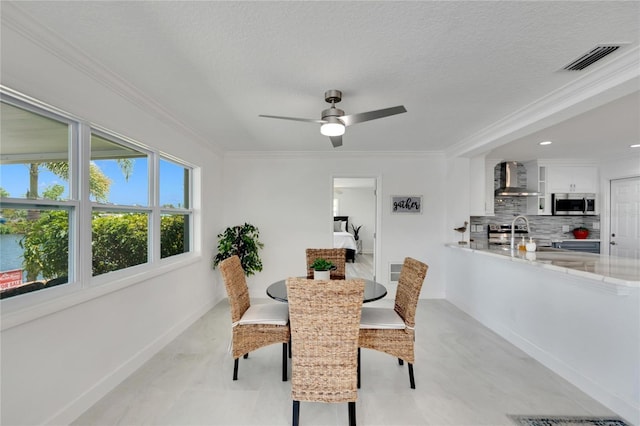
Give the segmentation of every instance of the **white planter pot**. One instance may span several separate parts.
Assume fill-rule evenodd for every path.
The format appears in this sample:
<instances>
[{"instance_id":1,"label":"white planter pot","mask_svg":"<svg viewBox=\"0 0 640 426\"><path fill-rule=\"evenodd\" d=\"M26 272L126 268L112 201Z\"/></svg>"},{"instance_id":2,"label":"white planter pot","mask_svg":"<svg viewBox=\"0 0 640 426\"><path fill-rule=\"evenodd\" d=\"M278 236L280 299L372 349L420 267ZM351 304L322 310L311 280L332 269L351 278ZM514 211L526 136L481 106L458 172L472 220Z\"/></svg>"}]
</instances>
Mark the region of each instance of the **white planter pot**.
<instances>
[{"instance_id":1,"label":"white planter pot","mask_svg":"<svg viewBox=\"0 0 640 426\"><path fill-rule=\"evenodd\" d=\"M314 270L314 280L329 280L330 278L330 271L318 271Z\"/></svg>"}]
</instances>

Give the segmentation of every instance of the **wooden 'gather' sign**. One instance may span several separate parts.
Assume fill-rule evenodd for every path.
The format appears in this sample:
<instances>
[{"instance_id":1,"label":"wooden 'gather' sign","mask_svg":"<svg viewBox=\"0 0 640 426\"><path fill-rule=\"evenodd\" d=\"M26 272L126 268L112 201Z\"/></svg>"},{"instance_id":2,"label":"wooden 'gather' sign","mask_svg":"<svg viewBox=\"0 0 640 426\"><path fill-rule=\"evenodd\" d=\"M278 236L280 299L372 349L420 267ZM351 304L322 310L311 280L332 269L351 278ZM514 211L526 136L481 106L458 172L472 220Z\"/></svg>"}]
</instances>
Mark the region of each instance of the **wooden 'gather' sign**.
<instances>
[{"instance_id":1,"label":"wooden 'gather' sign","mask_svg":"<svg viewBox=\"0 0 640 426\"><path fill-rule=\"evenodd\" d=\"M392 213L409 213L420 214L422 211L422 196L416 196L413 195L409 196L392 196Z\"/></svg>"}]
</instances>

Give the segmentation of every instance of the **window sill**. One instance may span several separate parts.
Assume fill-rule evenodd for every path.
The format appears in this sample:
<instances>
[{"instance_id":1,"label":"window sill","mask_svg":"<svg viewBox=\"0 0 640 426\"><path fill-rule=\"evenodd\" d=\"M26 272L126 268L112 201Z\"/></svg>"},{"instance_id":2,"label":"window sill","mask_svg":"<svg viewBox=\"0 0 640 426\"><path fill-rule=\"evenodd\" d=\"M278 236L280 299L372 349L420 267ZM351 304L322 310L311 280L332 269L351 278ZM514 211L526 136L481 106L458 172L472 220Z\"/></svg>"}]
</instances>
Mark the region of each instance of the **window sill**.
<instances>
[{"instance_id":1,"label":"window sill","mask_svg":"<svg viewBox=\"0 0 640 426\"><path fill-rule=\"evenodd\" d=\"M0 304L1 308L0 332L50 314L56 313L91 300L167 273L168 272L201 261L202 255L190 253L177 259L166 259L155 265L143 265L103 275L92 279L92 283L83 288L79 287L77 283L71 283L67 286L59 286L61 291L58 296L39 302L32 302L33 297L39 293L59 289L42 290L2 300Z\"/></svg>"}]
</instances>

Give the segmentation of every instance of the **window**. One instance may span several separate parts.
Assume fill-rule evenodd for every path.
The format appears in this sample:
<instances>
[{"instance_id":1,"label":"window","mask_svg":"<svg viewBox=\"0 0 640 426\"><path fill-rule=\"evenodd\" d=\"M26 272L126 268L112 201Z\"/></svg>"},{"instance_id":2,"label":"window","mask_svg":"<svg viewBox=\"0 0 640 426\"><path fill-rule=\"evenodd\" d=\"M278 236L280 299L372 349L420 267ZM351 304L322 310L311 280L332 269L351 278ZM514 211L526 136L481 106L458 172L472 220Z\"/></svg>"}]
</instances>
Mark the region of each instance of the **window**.
<instances>
[{"instance_id":1,"label":"window","mask_svg":"<svg viewBox=\"0 0 640 426\"><path fill-rule=\"evenodd\" d=\"M99 203L136 206L149 206L149 176L148 161L149 153L128 145L125 141L110 140L107 135L92 130L91 139L90 190L90 199Z\"/></svg>"},{"instance_id":2,"label":"window","mask_svg":"<svg viewBox=\"0 0 640 426\"><path fill-rule=\"evenodd\" d=\"M192 169L177 159L164 156L122 136L98 128L21 97L5 94L3 89L1 102L0 191L0 272L1 298L5 298L78 281L80 277L86 277L79 289L89 284L91 277L146 264L154 264L164 258L192 252L193 215L191 204ZM91 253L85 265L79 265L80 254Z\"/></svg>"},{"instance_id":3,"label":"window","mask_svg":"<svg viewBox=\"0 0 640 426\"><path fill-rule=\"evenodd\" d=\"M190 243L191 239L190 230L191 219L190 204L191 170L167 159L161 158L159 164L159 193L161 209L161 258L163 258L190 251Z\"/></svg>"},{"instance_id":4,"label":"window","mask_svg":"<svg viewBox=\"0 0 640 426\"><path fill-rule=\"evenodd\" d=\"M149 231L149 214L130 211L126 212L120 211L98 210L93 213L92 218L92 275L97 275L147 263L149 258Z\"/></svg>"},{"instance_id":5,"label":"window","mask_svg":"<svg viewBox=\"0 0 640 426\"><path fill-rule=\"evenodd\" d=\"M2 102L0 106L0 137L2 141L0 171L0 299L68 282L73 273L69 255L73 253L69 231L74 225L78 206L75 196L70 192L70 147L74 139L76 126L63 118L36 108L28 109L18 102L14 104Z\"/></svg>"},{"instance_id":6,"label":"window","mask_svg":"<svg viewBox=\"0 0 640 426\"><path fill-rule=\"evenodd\" d=\"M127 142L94 130L91 134L91 159L89 171L89 196L92 201L92 275L98 275L146 263L150 257L149 231L151 214L149 195L149 170L148 166L150 154L128 144Z\"/></svg>"},{"instance_id":7,"label":"window","mask_svg":"<svg viewBox=\"0 0 640 426\"><path fill-rule=\"evenodd\" d=\"M0 280L1 285L0 298L6 298L29 292L67 283L70 275L69 268L70 239L68 231L72 222L72 209L60 207L21 207L7 208L3 205L0 212L5 221L0 226L3 233L0 237Z\"/></svg>"},{"instance_id":8,"label":"window","mask_svg":"<svg viewBox=\"0 0 640 426\"><path fill-rule=\"evenodd\" d=\"M70 200L68 179L69 173L69 146L72 135L72 126L61 118L50 115L46 116L3 102L0 106L1 125L0 130L1 144L0 180L4 197L35 199L47 198L59 200Z\"/></svg>"}]
</instances>

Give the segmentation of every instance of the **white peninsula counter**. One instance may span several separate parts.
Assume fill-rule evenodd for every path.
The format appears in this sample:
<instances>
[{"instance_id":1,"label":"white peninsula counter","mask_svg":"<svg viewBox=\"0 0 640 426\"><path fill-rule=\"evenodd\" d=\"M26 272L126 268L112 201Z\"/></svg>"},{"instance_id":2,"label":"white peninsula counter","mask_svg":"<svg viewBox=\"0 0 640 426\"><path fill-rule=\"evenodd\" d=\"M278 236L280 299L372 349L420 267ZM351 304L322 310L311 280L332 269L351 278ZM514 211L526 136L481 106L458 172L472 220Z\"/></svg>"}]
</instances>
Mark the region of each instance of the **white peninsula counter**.
<instances>
[{"instance_id":1,"label":"white peninsula counter","mask_svg":"<svg viewBox=\"0 0 640 426\"><path fill-rule=\"evenodd\" d=\"M446 296L449 301L633 424L640 425L640 267L638 261L586 253L560 251L514 252L472 243L468 245L448 244L446 257L447 283Z\"/></svg>"}]
</instances>

